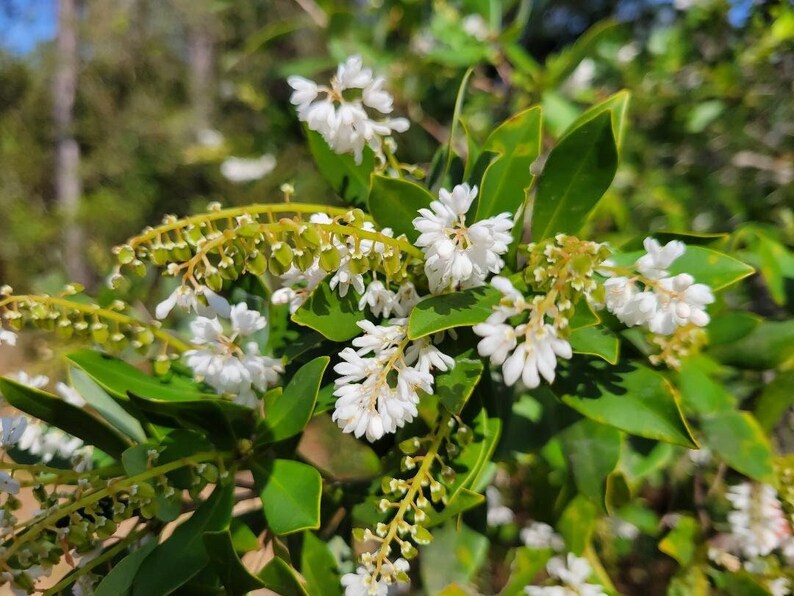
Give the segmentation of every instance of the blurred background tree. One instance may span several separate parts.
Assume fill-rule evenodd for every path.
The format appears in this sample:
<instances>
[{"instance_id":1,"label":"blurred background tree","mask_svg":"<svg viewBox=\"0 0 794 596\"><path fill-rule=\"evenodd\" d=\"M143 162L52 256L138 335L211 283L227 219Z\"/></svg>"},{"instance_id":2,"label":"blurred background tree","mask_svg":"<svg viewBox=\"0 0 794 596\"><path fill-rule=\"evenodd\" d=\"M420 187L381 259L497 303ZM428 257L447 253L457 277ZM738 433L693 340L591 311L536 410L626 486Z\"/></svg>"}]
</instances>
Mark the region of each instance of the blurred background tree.
<instances>
[{"instance_id":1,"label":"blurred background tree","mask_svg":"<svg viewBox=\"0 0 794 596\"><path fill-rule=\"evenodd\" d=\"M472 136L482 137L491 124L519 108L541 101L551 130L559 134L590 104L624 88L632 92L631 124L619 177L593 224L619 244L641 231L693 228L700 232L731 231L754 222L744 237L748 246L767 240L780 247L794 242L792 122L794 11L788 3L711 0L488 1L484 0L419 2L407 0L356 2L301 0L94 0L77 5L78 71L72 134L80 150L78 222L86 230L82 256L96 284L108 268L107 248L167 213L188 213L215 199L229 205L280 199L279 185L292 181L299 200L332 200L332 194L309 163L284 79L290 74L317 75L356 51L388 79L403 112L417 124L399 139L402 160L428 165L432 138L446 140L459 84L467 68L475 67L461 116ZM44 289L62 280L76 249L63 241L69 213L58 207L57 165L59 129L50 90L65 60L55 38L58 10L71 4L65 0L1 0L0 5L0 157L0 278L14 286ZM36 35L34 23L50 23L47 32ZM794 278L790 262L780 275ZM14 40L28 35L27 45Z\"/></svg>"}]
</instances>

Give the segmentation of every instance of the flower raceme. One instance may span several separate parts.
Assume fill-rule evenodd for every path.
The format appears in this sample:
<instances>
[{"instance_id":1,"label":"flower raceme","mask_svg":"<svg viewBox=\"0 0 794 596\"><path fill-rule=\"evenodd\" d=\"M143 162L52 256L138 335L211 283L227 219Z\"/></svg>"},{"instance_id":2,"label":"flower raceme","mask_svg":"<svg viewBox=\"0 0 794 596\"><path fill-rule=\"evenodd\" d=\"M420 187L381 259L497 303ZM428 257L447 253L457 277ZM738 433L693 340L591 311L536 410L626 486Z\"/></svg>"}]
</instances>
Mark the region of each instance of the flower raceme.
<instances>
[{"instance_id":1,"label":"flower raceme","mask_svg":"<svg viewBox=\"0 0 794 596\"><path fill-rule=\"evenodd\" d=\"M307 124L310 129L319 133L334 151L341 154L352 153L357 163L361 163L365 146L369 146L380 159L384 160L383 149L384 142L392 142L391 135L395 132L405 132L409 127L408 119L387 117L393 111L393 98L384 88L385 78L374 76L372 70L364 67L360 56L352 56L339 66L329 86L317 85L314 81L298 76L289 76L288 83L294 89L290 101L296 106L299 119Z\"/></svg>"},{"instance_id":2,"label":"flower raceme","mask_svg":"<svg viewBox=\"0 0 794 596\"><path fill-rule=\"evenodd\" d=\"M419 216L413 220L414 227L420 234L415 244L425 253L425 271L431 292L437 294L450 290L484 285L487 275L500 272L504 265L501 255L505 254L512 239L511 232L513 222L511 214L505 213L467 225L466 217L478 192L477 186L471 187L467 184L459 184L450 191L441 188L438 200L431 202L430 207L419 209Z\"/></svg>"},{"instance_id":3,"label":"flower raceme","mask_svg":"<svg viewBox=\"0 0 794 596\"><path fill-rule=\"evenodd\" d=\"M239 303L230 308L229 315L231 326L231 333L227 335L218 318L198 317L191 323L193 342L200 347L185 352L186 362L193 371L197 379L202 380L212 387L218 394L230 394L236 403L253 407L257 404L257 396L254 390L263 392L276 383L283 368L281 361L261 355L258 342L244 340L267 327L267 320L259 312L249 309L245 303Z\"/></svg>"}]
</instances>

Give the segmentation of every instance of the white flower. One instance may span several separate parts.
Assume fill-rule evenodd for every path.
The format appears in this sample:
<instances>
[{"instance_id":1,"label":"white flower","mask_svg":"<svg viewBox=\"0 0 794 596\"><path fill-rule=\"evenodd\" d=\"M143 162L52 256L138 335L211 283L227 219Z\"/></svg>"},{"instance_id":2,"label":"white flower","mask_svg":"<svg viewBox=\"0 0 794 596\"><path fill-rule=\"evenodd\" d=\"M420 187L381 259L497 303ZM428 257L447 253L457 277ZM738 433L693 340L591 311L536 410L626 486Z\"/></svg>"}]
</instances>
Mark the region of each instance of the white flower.
<instances>
[{"instance_id":1,"label":"white flower","mask_svg":"<svg viewBox=\"0 0 794 596\"><path fill-rule=\"evenodd\" d=\"M220 167L222 175L231 182L236 183L243 183L258 180L272 172L276 165L276 161L275 157L269 154L265 154L257 158L244 158L231 156L224 160Z\"/></svg>"},{"instance_id":2,"label":"white flower","mask_svg":"<svg viewBox=\"0 0 794 596\"><path fill-rule=\"evenodd\" d=\"M546 569L550 577L558 579L564 586L549 586L545 587L529 586L525 587L525 593L532 596L539 595L554 596L558 595L563 596L599 596L606 594L601 586L586 583L593 571L586 559L578 557L569 552L566 559L559 557L553 557L547 564Z\"/></svg>"},{"instance_id":3,"label":"white flower","mask_svg":"<svg viewBox=\"0 0 794 596\"><path fill-rule=\"evenodd\" d=\"M20 487L19 481L13 478L7 473L3 471L0 471L0 494L6 493L14 495L19 493Z\"/></svg>"},{"instance_id":4,"label":"white flower","mask_svg":"<svg viewBox=\"0 0 794 596\"><path fill-rule=\"evenodd\" d=\"M776 490L770 485L754 485L748 481L731 487L726 494L727 499L732 503L734 510L728 515L736 545L743 556L749 559L760 556L765 556L781 546L791 535L791 531L778 499Z\"/></svg>"},{"instance_id":5,"label":"white flower","mask_svg":"<svg viewBox=\"0 0 794 596\"><path fill-rule=\"evenodd\" d=\"M494 486L489 486L486 488L487 512L487 522L489 526L495 526L504 525L512 522L515 514L511 509L504 505L498 488Z\"/></svg>"},{"instance_id":6,"label":"white flower","mask_svg":"<svg viewBox=\"0 0 794 596\"><path fill-rule=\"evenodd\" d=\"M371 70L363 67L361 56L352 56L339 66L330 87L318 85L312 81L299 76L288 77L288 83L294 90L290 100L296 107L299 119L307 124L310 129L318 132L336 153L353 153L357 163L361 163L364 147L368 145L382 160L382 144L391 138L392 132L405 132L409 127L409 122L403 118L388 118L393 108L393 97L383 89L386 79L374 77Z\"/></svg>"},{"instance_id":7,"label":"white flower","mask_svg":"<svg viewBox=\"0 0 794 596\"><path fill-rule=\"evenodd\" d=\"M24 416L7 416L0 418L0 426L2 430L0 434L0 446L6 448L16 444L22 436L28 424L28 419Z\"/></svg>"},{"instance_id":8,"label":"white flower","mask_svg":"<svg viewBox=\"0 0 794 596\"><path fill-rule=\"evenodd\" d=\"M791 584L788 578L784 577L779 577L779 578L769 581L767 585L770 592L773 596L785 596L792 595Z\"/></svg>"},{"instance_id":9,"label":"white flower","mask_svg":"<svg viewBox=\"0 0 794 596\"><path fill-rule=\"evenodd\" d=\"M265 328L267 324L266 318L257 311L249 309L245 303L239 303L230 308L231 334L227 336L218 318L197 317L191 324L193 343L202 347L185 352L186 363L193 371L196 378L205 382L220 394L231 394L236 403L253 407L259 402L254 389L264 392L278 381L279 374L283 372L283 366L280 360L261 355L257 342L247 342L243 347L236 342Z\"/></svg>"},{"instance_id":10,"label":"white flower","mask_svg":"<svg viewBox=\"0 0 794 596\"><path fill-rule=\"evenodd\" d=\"M560 552L564 547L564 542L561 536L555 532L553 527L542 522L532 521L529 525L523 528L520 532L520 537L525 546L532 549L543 549L550 548Z\"/></svg>"},{"instance_id":11,"label":"white flower","mask_svg":"<svg viewBox=\"0 0 794 596\"><path fill-rule=\"evenodd\" d=\"M406 319L392 319L389 325L376 325L366 320L359 322L359 326L365 333L352 341L354 348L345 348L340 353L341 360L333 369L339 375L335 382L334 394L337 398L332 418L344 432L352 433L358 438L364 436L370 441L379 440L384 434L392 433L415 418L420 397L419 392L432 393L434 380L430 371L435 368L446 370L455 364L453 360L433 347L429 347L424 338L406 346Z\"/></svg>"},{"instance_id":12,"label":"white flower","mask_svg":"<svg viewBox=\"0 0 794 596\"><path fill-rule=\"evenodd\" d=\"M56 391L66 402L77 407L81 407L85 405L86 401L78 391L62 382L58 382L56 385Z\"/></svg>"},{"instance_id":13,"label":"white flower","mask_svg":"<svg viewBox=\"0 0 794 596\"><path fill-rule=\"evenodd\" d=\"M551 325L547 324L541 328L533 330L526 325L525 339L505 361L503 365L504 382L508 385L513 385L520 377L526 388L536 388L540 383L540 375L549 383L554 382L557 357L568 359L572 358L572 350L569 341L557 337L556 329ZM520 333L523 326L519 326L515 332Z\"/></svg>"},{"instance_id":14,"label":"white flower","mask_svg":"<svg viewBox=\"0 0 794 596\"><path fill-rule=\"evenodd\" d=\"M21 370L10 376L11 378L26 386L38 389L42 389L48 385L50 381L48 377L44 375L40 375L30 376L24 371Z\"/></svg>"},{"instance_id":15,"label":"white flower","mask_svg":"<svg viewBox=\"0 0 794 596\"><path fill-rule=\"evenodd\" d=\"M394 311L399 317L405 314L396 294L390 290L380 280L374 280L368 285L366 290L362 295L358 304L359 309L363 310L367 305L375 316L389 317Z\"/></svg>"},{"instance_id":16,"label":"white flower","mask_svg":"<svg viewBox=\"0 0 794 596\"><path fill-rule=\"evenodd\" d=\"M7 344L5 345L15 346L17 342L17 334L12 331L0 328L0 345Z\"/></svg>"},{"instance_id":17,"label":"white flower","mask_svg":"<svg viewBox=\"0 0 794 596\"><path fill-rule=\"evenodd\" d=\"M158 304L155 310L155 317L161 320L167 317L176 305L188 312L192 310L203 316L216 316L229 317L230 305L226 300L205 286L200 286L195 289L186 285L179 285L165 300ZM205 298L206 304L199 299L201 297Z\"/></svg>"},{"instance_id":18,"label":"white flower","mask_svg":"<svg viewBox=\"0 0 794 596\"><path fill-rule=\"evenodd\" d=\"M415 288L414 284L410 282L406 282L400 286L397 292L397 300L400 306L402 312L402 316L408 316L413 308L421 299Z\"/></svg>"},{"instance_id":19,"label":"white flower","mask_svg":"<svg viewBox=\"0 0 794 596\"><path fill-rule=\"evenodd\" d=\"M478 14L472 14L466 16L461 23L463 31L465 32L479 41L486 41L490 34L490 30L484 18Z\"/></svg>"},{"instance_id":20,"label":"white flower","mask_svg":"<svg viewBox=\"0 0 794 596\"><path fill-rule=\"evenodd\" d=\"M281 276L281 281L284 286L273 293L271 300L273 304L289 304L290 313L294 313L305 301L311 293L323 280L327 274L320 266L317 258L314 263L304 271L293 265Z\"/></svg>"},{"instance_id":21,"label":"white flower","mask_svg":"<svg viewBox=\"0 0 794 596\"><path fill-rule=\"evenodd\" d=\"M714 297L709 287L704 284L694 283L694 278L688 274L680 274L670 278L659 279L659 288L657 292L659 303L659 309L649 323L650 330L655 333L666 335L672 334L678 326L682 326L690 323L700 327L706 326L710 319L705 310L706 306L714 301Z\"/></svg>"},{"instance_id":22,"label":"white flower","mask_svg":"<svg viewBox=\"0 0 794 596\"><path fill-rule=\"evenodd\" d=\"M378 579L373 578L375 571L375 565L370 562L360 565L354 573L349 573L342 576L341 581L342 585L345 589L345 596L386 596L389 592L389 586L400 581L397 574L406 573L409 569L409 563L402 557L392 563L387 560L383 561Z\"/></svg>"},{"instance_id":23,"label":"white flower","mask_svg":"<svg viewBox=\"0 0 794 596\"><path fill-rule=\"evenodd\" d=\"M478 344L478 352L480 356L488 356L492 365L501 365L512 351L517 347L517 338L516 329L510 325L505 323L490 323L486 322L474 326L473 331L483 338Z\"/></svg>"},{"instance_id":24,"label":"white flower","mask_svg":"<svg viewBox=\"0 0 794 596\"><path fill-rule=\"evenodd\" d=\"M674 261L685 253L687 247L683 242L675 240L668 242L663 248L655 238L648 237L644 241L643 245L647 253L639 258L635 264L636 269L646 277L650 279L660 279L668 275L667 270Z\"/></svg>"},{"instance_id":25,"label":"white flower","mask_svg":"<svg viewBox=\"0 0 794 596\"><path fill-rule=\"evenodd\" d=\"M421 233L415 244L422 249L425 255L425 270L432 293L437 294L449 289L464 288L482 285L489 273L498 273L504 265L500 255L505 254L512 239L510 232L514 223L507 212L475 223L468 227L466 223L466 215L477 195L477 187L462 184L454 187L451 192L441 188L438 200L431 202L430 207L419 210L419 216L413 220L414 228Z\"/></svg>"},{"instance_id":26,"label":"white flower","mask_svg":"<svg viewBox=\"0 0 794 596\"><path fill-rule=\"evenodd\" d=\"M222 146L225 140L223 135L220 131L213 129L205 128L198 131L197 136L197 140L200 145L210 148L217 148Z\"/></svg>"}]
</instances>

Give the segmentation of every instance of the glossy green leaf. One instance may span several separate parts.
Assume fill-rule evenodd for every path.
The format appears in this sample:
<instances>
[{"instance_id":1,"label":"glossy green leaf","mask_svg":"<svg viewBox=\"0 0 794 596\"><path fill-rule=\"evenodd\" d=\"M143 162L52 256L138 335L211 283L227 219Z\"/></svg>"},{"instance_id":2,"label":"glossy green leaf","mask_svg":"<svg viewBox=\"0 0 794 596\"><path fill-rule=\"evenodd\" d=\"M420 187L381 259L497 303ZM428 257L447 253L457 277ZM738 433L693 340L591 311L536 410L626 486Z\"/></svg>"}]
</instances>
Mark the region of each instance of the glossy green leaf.
<instances>
[{"instance_id":1,"label":"glossy green leaf","mask_svg":"<svg viewBox=\"0 0 794 596\"><path fill-rule=\"evenodd\" d=\"M298 456L319 470L324 477L337 481L350 482L371 480L381 474L382 469L380 458L366 442L358 440L351 434L343 433L329 415L323 414L313 418L307 426L298 446Z\"/></svg>"},{"instance_id":2,"label":"glossy green leaf","mask_svg":"<svg viewBox=\"0 0 794 596\"><path fill-rule=\"evenodd\" d=\"M492 286L483 286L452 293L425 298L414 307L409 318L408 329L408 335L409 339L415 339L444 330L456 327L474 325L485 321L492 312L492 307L501 300L502 294Z\"/></svg>"},{"instance_id":3,"label":"glossy green leaf","mask_svg":"<svg viewBox=\"0 0 794 596\"><path fill-rule=\"evenodd\" d=\"M320 528L320 499L322 487L322 480L318 471L311 466L292 460L276 459L266 467L265 473L264 486L260 494L269 529L279 535L288 534L303 530Z\"/></svg>"},{"instance_id":4,"label":"glossy green leaf","mask_svg":"<svg viewBox=\"0 0 794 596\"><path fill-rule=\"evenodd\" d=\"M369 193L370 175L374 169L375 163L374 154L368 147L364 149L362 164L356 164L353 155L347 154L339 154L333 151L322 137L316 132L306 129L308 144L315 163L319 171L331 187L342 199L355 206L364 207Z\"/></svg>"},{"instance_id":5,"label":"glossy green leaf","mask_svg":"<svg viewBox=\"0 0 794 596\"><path fill-rule=\"evenodd\" d=\"M722 384L712 379L704 365L704 358L700 357L685 359L678 373L678 381L677 385L680 391L682 402L688 410L700 414L711 414L732 409L736 400L725 388Z\"/></svg>"},{"instance_id":6,"label":"glossy green leaf","mask_svg":"<svg viewBox=\"0 0 794 596\"><path fill-rule=\"evenodd\" d=\"M278 557L274 557L261 571L258 576L262 581L267 589L281 596L308 596L309 593L301 580L295 571L285 561Z\"/></svg>"},{"instance_id":7,"label":"glossy green leaf","mask_svg":"<svg viewBox=\"0 0 794 596\"><path fill-rule=\"evenodd\" d=\"M751 332L737 341L712 347L709 354L724 363L747 369L764 370L775 368L794 358L794 319L785 321L766 321L761 323Z\"/></svg>"},{"instance_id":8,"label":"glossy green leaf","mask_svg":"<svg viewBox=\"0 0 794 596\"><path fill-rule=\"evenodd\" d=\"M756 403L754 415L760 425L767 433L771 433L785 415L794 405L794 371L785 371L780 374L764 387Z\"/></svg>"},{"instance_id":9,"label":"glossy green leaf","mask_svg":"<svg viewBox=\"0 0 794 596\"><path fill-rule=\"evenodd\" d=\"M94 596L118 596L128 593L143 562L157 545L157 541L151 540L131 552L116 564L111 569L94 588Z\"/></svg>"},{"instance_id":10,"label":"glossy green leaf","mask_svg":"<svg viewBox=\"0 0 794 596\"><path fill-rule=\"evenodd\" d=\"M264 582L253 574L245 567L235 551L232 536L228 527L222 530L205 532L203 536L203 541L211 563L215 571L229 594L245 594L250 591L264 587Z\"/></svg>"},{"instance_id":11,"label":"glossy green leaf","mask_svg":"<svg viewBox=\"0 0 794 596\"><path fill-rule=\"evenodd\" d=\"M459 355L455 360L455 367L447 371L436 375L434 388L434 392L443 406L453 414L459 414L465 405L481 378L484 368L481 360L475 360Z\"/></svg>"},{"instance_id":12,"label":"glossy green leaf","mask_svg":"<svg viewBox=\"0 0 794 596\"><path fill-rule=\"evenodd\" d=\"M336 560L329 549L328 545L312 532L305 532L303 536L303 544L301 552L301 572L306 581L306 586L309 593L314 594L321 594L329 596L341 596L343 592L341 586Z\"/></svg>"},{"instance_id":13,"label":"glossy green leaf","mask_svg":"<svg viewBox=\"0 0 794 596\"><path fill-rule=\"evenodd\" d=\"M632 497L631 490L626 475L622 472L616 470L607 475L604 503L606 511L610 515L615 515L618 509L630 502Z\"/></svg>"},{"instance_id":14,"label":"glossy green leaf","mask_svg":"<svg viewBox=\"0 0 794 596\"><path fill-rule=\"evenodd\" d=\"M606 478L613 471L619 460L621 448L621 433L617 429L586 419L582 419L564 430L559 436L568 463L578 490L581 494L600 504L604 503Z\"/></svg>"},{"instance_id":15,"label":"glossy green leaf","mask_svg":"<svg viewBox=\"0 0 794 596\"><path fill-rule=\"evenodd\" d=\"M177 375L160 378L148 375L126 362L93 350L81 350L67 355L68 359L85 372L106 391L112 396L121 400L128 400L128 391L142 397L168 401L179 401L194 400L216 396L202 392L195 383Z\"/></svg>"},{"instance_id":16,"label":"glossy green leaf","mask_svg":"<svg viewBox=\"0 0 794 596\"><path fill-rule=\"evenodd\" d=\"M562 373L553 388L565 403L585 416L598 422L612 426L632 434L690 447L697 446L681 411L678 397L668 382L659 374L645 367L617 369L601 367L597 360L588 363L572 364L568 370Z\"/></svg>"},{"instance_id":17,"label":"glossy green leaf","mask_svg":"<svg viewBox=\"0 0 794 596\"><path fill-rule=\"evenodd\" d=\"M696 543L699 527L697 520L690 516L682 514L679 518L675 526L659 544L659 549L673 558L682 566L686 566L691 562L696 550Z\"/></svg>"},{"instance_id":18,"label":"glossy green leaf","mask_svg":"<svg viewBox=\"0 0 794 596\"><path fill-rule=\"evenodd\" d=\"M390 227L396 236L403 234L413 243L420 234L414 227L412 221L419 216L418 210L429 206L434 197L426 188L408 180L400 178L395 178L379 175L373 175L371 188L368 200L369 212L375 221L381 228Z\"/></svg>"},{"instance_id":19,"label":"glossy green leaf","mask_svg":"<svg viewBox=\"0 0 794 596\"><path fill-rule=\"evenodd\" d=\"M0 377L0 392L7 402L21 411L60 429L74 436L116 458L120 457L121 453L130 446L130 441L122 434L85 410L72 405L60 398L53 395L6 378Z\"/></svg>"},{"instance_id":20,"label":"glossy green leaf","mask_svg":"<svg viewBox=\"0 0 794 596\"><path fill-rule=\"evenodd\" d=\"M569 339L572 349L574 353L597 356L612 364L617 364L619 352L619 339L610 331L603 327L589 326L591 327L583 327L573 330Z\"/></svg>"},{"instance_id":21,"label":"glossy green leaf","mask_svg":"<svg viewBox=\"0 0 794 596\"><path fill-rule=\"evenodd\" d=\"M570 129L574 129L585 122L602 113L607 111L611 111L613 133L618 151L621 149L626 129L626 124L628 109L631 95L628 91L624 90L611 96L602 102L588 109L583 113L570 125Z\"/></svg>"},{"instance_id":22,"label":"glossy green leaf","mask_svg":"<svg viewBox=\"0 0 794 596\"><path fill-rule=\"evenodd\" d=\"M117 429L135 441L143 443L146 439L146 435L139 421L126 411L83 371L75 368L71 370L70 375L74 387L91 407L95 409L106 420Z\"/></svg>"},{"instance_id":23,"label":"glossy green leaf","mask_svg":"<svg viewBox=\"0 0 794 596\"><path fill-rule=\"evenodd\" d=\"M230 526L230 531L234 550L239 554L243 554L251 551L258 550L261 546L259 540L248 525L239 518L234 518Z\"/></svg>"},{"instance_id":24,"label":"glossy green leaf","mask_svg":"<svg viewBox=\"0 0 794 596\"><path fill-rule=\"evenodd\" d=\"M701 427L705 437L704 444L734 469L760 482L772 482L774 477L773 470L773 456L771 446L765 432L749 412L731 410L704 417L701 422Z\"/></svg>"},{"instance_id":25,"label":"glossy green leaf","mask_svg":"<svg viewBox=\"0 0 794 596\"><path fill-rule=\"evenodd\" d=\"M697 566L692 566L683 569L671 579L667 591L667 596L710 596L712 593L708 578L702 569ZM750 596L746 594L742 596Z\"/></svg>"},{"instance_id":26,"label":"glossy green leaf","mask_svg":"<svg viewBox=\"0 0 794 596\"><path fill-rule=\"evenodd\" d=\"M612 20L605 20L597 23L584 32L576 41L559 54L553 55L547 60L543 80L546 88L553 88L563 82L567 77L571 75L578 65L587 57L595 54L597 44L617 32L618 23Z\"/></svg>"},{"instance_id":27,"label":"glossy green leaf","mask_svg":"<svg viewBox=\"0 0 794 596\"><path fill-rule=\"evenodd\" d=\"M468 489L462 489L455 494L454 498L448 501L440 511L433 509L427 510L427 518L423 525L427 528L432 528L442 524L447 521L457 517L466 511L482 504L485 500L485 496L481 494Z\"/></svg>"},{"instance_id":28,"label":"glossy green leaf","mask_svg":"<svg viewBox=\"0 0 794 596\"><path fill-rule=\"evenodd\" d=\"M283 392L269 392L265 397L265 417L259 425L261 433L267 442L274 442L283 440L300 433L311 419L323 375L330 361L330 357L324 356L315 359L304 365L295 373Z\"/></svg>"},{"instance_id":29,"label":"glossy green leaf","mask_svg":"<svg viewBox=\"0 0 794 596\"><path fill-rule=\"evenodd\" d=\"M557 528L565 541L567 550L580 557L590 542L595 525L597 510L596 505L582 495L578 495L567 504L558 522Z\"/></svg>"},{"instance_id":30,"label":"glossy green leaf","mask_svg":"<svg viewBox=\"0 0 794 596\"><path fill-rule=\"evenodd\" d=\"M731 312L712 318L708 327L709 345L712 346L730 343L741 339L750 333L761 323L762 319L758 316L750 313L742 312Z\"/></svg>"},{"instance_id":31,"label":"glossy green leaf","mask_svg":"<svg viewBox=\"0 0 794 596\"><path fill-rule=\"evenodd\" d=\"M537 241L553 236L558 233L577 233L593 209L612 182L617 166L617 154L612 129L611 110L599 114L567 134L550 153L538 182L532 217L533 240Z\"/></svg>"},{"instance_id":32,"label":"glossy green leaf","mask_svg":"<svg viewBox=\"0 0 794 596\"><path fill-rule=\"evenodd\" d=\"M505 212L509 213L519 221L533 177L530 171L531 164L537 159L541 149L541 107L533 107L511 117L497 127L488 137L483 147L483 151L495 153L499 156L491 162L484 174L479 191L475 222Z\"/></svg>"},{"instance_id":33,"label":"glossy green leaf","mask_svg":"<svg viewBox=\"0 0 794 596\"><path fill-rule=\"evenodd\" d=\"M555 553L550 549L537 549L524 547L514 548L514 557L510 567L510 576L508 582L500 593L503 596L523 596L525 586L533 585L533 581L544 568Z\"/></svg>"},{"instance_id":34,"label":"glossy green leaf","mask_svg":"<svg viewBox=\"0 0 794 596\"><path fill-rule=\"evenodd\" d=\"M420 551L423 564L420 571L423 582L423 586L427 593L434 594L438 593L448 585L454 583L467 584L484 562L487 555L489 542L487 538L463 524L448 523L433 533L434 540L429 544L422 547Z\"/></svg>"},{"instance_id":35,"label":"glossy green leaf","mask_svg":"<svg viewBox=\"0 0 794 596\"><path fill-rule=\"evenodd\" d=\"M365 311L358 308L358 300L354 291L349 290L345 297L340 297L336 291L330 289L326 280L314 290L309 297L292 316L292 320L298 324L313 329L332 341L339 342L347 341L360 334L361 330L356 324L365 318Z\"/></svg>"},{"instance_id":36,"label":"glossy green leaf","mask_svg":"<svg viewBox=\"0 0 794 596\"><path fill-rule=\"evenodd\" d=\"M209 564L210 559L202 539L203 533L219 530L228 526L232 512L234 485L230 484L217 486L207 500L201 504L189 518L177 527L169 538L160 544L147 556L135 578L132 591L133 596L150 596L154 594L168 594L185 584Z\"/></svg>"}]
</instances>

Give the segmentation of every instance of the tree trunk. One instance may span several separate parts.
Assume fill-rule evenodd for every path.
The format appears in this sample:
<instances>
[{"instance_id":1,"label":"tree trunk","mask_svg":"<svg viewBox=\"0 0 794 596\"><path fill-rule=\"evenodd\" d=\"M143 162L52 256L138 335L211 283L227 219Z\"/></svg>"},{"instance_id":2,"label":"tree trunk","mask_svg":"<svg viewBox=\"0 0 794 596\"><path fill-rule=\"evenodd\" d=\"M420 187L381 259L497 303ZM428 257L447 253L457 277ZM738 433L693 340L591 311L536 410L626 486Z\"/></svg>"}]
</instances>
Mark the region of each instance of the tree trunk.
<instances>
[{"instance_id":1,"label":"tree trunk","mask_svg":"<svg viewBox=\"0 0 794 596\"><path fill-rule=\"evenodd\" d=\"M58 0L58 27L56 43L56 67L53 89L53 109L56 147L54 180L55 196L63 221L63 263L69 279L88 285L91 276L85 260L85 239L84 232L77 219L82 189L79 170L80 162L80 149L73 133L73 116L78 74L78 46L77 41L78 13L78 0Z\"/></svg>"}]
</instances>

